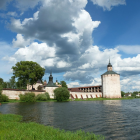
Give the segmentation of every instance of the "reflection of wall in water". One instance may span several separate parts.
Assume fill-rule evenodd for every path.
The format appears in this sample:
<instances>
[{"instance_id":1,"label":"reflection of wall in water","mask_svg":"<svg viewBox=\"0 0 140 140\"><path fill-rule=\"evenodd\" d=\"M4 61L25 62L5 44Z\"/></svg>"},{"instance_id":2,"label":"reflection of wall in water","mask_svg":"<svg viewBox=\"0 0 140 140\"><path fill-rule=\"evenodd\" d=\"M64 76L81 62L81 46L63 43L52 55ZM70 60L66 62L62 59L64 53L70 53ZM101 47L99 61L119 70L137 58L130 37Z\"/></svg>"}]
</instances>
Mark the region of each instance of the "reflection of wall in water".
<instances>
[{"instance_id":1,"label":"reflection of wall in water","mask_svg":"<svg viewBox=\"0 0 140 140\"><path fill-rule=\"evenodd\" d=\"M125 118L124 114L123 116L122 107L122 100L104 100L103 102L102 100L103 106L102 110L103 109L102 111L101 109L102 119L106 120L105 122L106 124L104 128L103 127L104 131L106 131L111 130L112 132L116 131L116 136L120 136L119 135L117 132L118 129L120 129L120 124L122 124L121 120L123 121ZM123 129L122 132L123 134Z\"/></svg>"}]
</instances>

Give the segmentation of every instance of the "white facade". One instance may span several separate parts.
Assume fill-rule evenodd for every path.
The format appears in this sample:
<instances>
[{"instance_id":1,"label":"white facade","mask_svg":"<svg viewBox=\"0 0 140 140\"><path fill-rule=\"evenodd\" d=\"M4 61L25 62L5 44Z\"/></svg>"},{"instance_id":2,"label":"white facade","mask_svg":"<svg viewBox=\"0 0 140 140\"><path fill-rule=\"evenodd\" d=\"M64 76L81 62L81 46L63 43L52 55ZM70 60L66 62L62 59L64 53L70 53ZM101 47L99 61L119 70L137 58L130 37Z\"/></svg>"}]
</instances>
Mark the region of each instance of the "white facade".
<instances>
[{"instance_id":1,"label":"white facade","mask_svg":"<svg viewBox=\"0 0 140 140\"><path fill-rule=\"evenodd\" d=\"M72 99L72 96L75 98L81 99L83 96L83 99L92 98L101 98L102 97L102 93L100 92L70 92L70 95L73 95L69 97L71 98L69 99Z\"/></svg>"},{"instance_id":2,"label":"white facade","mask_svg":"<svg viewBox=\"0 0 140 140\"><path fill-rule=\"evenodd\" d=\"M45 89L44 90L49 93L51 99L52 97L54 100L54 90L59 87L45 87Z\"/></svg>"},{"instance_id":3,"label":"white facade","mask_svg":"<svg viewBox=\"0 0 140 140\"><path fill-rule=\"evenodd\" d=\"M103 75L101 76L102 80L101 78L102 82L102 88L103 98L121 98L121 94L120 81L120 75L116 74L109 74L107 75Z\"/></svg>"},{"instance_id":4,"label":"white facade","mask_svg":"<svg viewBox=\"0 0 140 140\"><path fill-rule=\"evenodd\" d=\"M35 83L33 86L34 89L37 90L38 90L38 87L44 85L41 83ZM27 90L32 90L32 85L27 84Z\"/></svg>"},{"instance_id":5,"label":"white facade","mask_svg":"<svg viewBox=\"0 0 140 140\"><path fill-rule=\"evenodd\" d=\"M112 66L109 60L109 63L107 67L107 72L102 75L101 74L102 86L102 97L105 98L121 98L121 94L120 79L120 75L113 71L112 70Z\"/></svg>"}]
</instances>

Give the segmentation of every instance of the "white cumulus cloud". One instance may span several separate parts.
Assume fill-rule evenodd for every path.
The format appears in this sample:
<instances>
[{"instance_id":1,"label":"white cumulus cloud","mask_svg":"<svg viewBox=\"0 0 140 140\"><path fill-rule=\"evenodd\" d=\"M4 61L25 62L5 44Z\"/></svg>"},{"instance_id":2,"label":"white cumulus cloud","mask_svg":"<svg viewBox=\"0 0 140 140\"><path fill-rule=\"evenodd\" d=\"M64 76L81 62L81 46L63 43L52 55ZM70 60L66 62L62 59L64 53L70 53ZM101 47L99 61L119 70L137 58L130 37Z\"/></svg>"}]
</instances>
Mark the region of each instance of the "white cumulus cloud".
<instances>
[{"instance_id":1,"label":"white cumulus cloud","mask_svg":"<svg viewBox=\"0 0 140 140\"><path fill-rule=\"evenodd\" d=\"M24 39L23 35L19 34L17 34L16 39L18 40L13 39L12 44L13 42L13 47L18 48L22 48L26 46L30 45L31 41L31 39Z\"/></svg>"},{"instance_id":2,"label":"white cumulus cloud","mask_svg":"<svg viewBox=\"0 0 140 140\"><path fill-rule=\"evenodd\" d=\"M122 51L127 54L140 54L140 45L120 45L116 47L121 51Z\"/></svg>"},{"instance_id":3,"label":"white cumulus cloud","mask_svg":"<svg viewBox=\"0 0 140 140\"><path fill-rule=\"evenodd\" d=\"M126 4L125 0L90 0L94 3L93 4L97 5L101 7L103 7L104 10L109 10L110 11L111 10L113 6L124 5Z\"/></svg>"}]
</instances>

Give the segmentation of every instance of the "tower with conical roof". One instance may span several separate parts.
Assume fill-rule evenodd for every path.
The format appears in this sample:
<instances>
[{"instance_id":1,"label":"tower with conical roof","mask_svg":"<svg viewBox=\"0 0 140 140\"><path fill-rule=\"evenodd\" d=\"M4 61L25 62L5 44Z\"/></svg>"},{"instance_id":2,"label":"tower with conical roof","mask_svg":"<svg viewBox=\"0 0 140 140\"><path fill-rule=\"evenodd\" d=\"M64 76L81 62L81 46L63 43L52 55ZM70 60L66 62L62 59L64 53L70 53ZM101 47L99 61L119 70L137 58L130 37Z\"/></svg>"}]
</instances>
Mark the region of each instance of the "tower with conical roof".
<instances>
[{"instance_id":1,"label":"tower with conical roof","mask_svg":"<svg viewBox=\"0 0 140 140\"><path fill-rule=\"evenodd\" d=\"M46 87L59 87L57 86L53 83L53 81L52 70L50 73L48 85L47 83Z\"/></svg>"},{"instance_id":2,"label":"tower with conical roof","mask_svg":"<svg viewBox=\"0 0 140 140\"><path fill-rule=\"evenodd\" d=\"M121 94L120 81L120 75L113 71L112 66L110 62L110 58L109 61L109 62L107 66L107 72L105 72L105 73L101 75L102 85L102 94L103 98L121 98Z\"/></svg>"}]
</instances>

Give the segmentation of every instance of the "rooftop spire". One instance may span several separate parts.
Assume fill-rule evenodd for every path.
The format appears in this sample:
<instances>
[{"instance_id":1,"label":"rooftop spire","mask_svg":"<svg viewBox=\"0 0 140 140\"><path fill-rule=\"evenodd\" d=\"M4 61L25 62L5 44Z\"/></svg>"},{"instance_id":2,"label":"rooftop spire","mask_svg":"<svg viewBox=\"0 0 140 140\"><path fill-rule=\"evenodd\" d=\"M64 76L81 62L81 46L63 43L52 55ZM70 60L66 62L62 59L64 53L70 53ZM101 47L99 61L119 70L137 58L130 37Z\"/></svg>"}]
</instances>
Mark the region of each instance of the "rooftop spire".
<instances>
[{"instance_id":1,"label":"rooftop spire","mask_svg":"<svg viewBox=\"0 0 140 140\"><path fill-rule=\"evenodd\" d=\"M109 57L109 62L107 66L107 70L110 71L112 71L112 66L110 62L110 58Z\"/></svg>"},{"instance_id":2,"label":"rooftop spire","mask_svg":"<svg viewBox=\"0 0 140 140\"><path fill-rule=\"evenodd\" d=\"M112 67L111 62L110 64L110 59L109 57L109 62L107 67Z\"/></svg>"}]
</instances>

